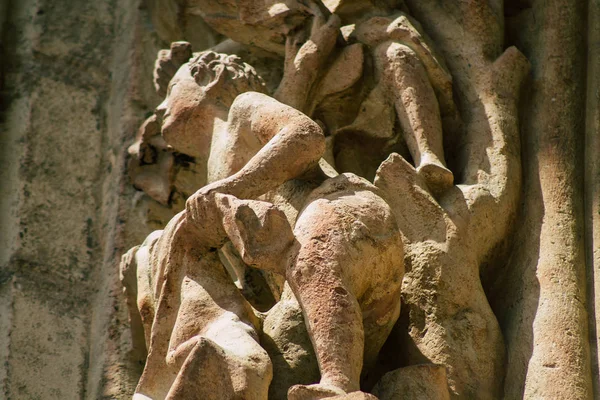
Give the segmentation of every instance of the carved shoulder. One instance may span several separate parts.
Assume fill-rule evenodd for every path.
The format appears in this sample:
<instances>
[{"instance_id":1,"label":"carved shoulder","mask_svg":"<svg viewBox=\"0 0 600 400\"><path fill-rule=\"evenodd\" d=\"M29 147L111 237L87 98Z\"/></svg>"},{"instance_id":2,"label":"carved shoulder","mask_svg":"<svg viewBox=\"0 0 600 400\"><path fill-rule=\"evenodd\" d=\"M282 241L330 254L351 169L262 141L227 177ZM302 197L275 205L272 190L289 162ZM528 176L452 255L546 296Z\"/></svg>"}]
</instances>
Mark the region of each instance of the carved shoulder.
<instances>
[{"instance_id":1,"label":"carved shoulder","mask_svg":"<svg viewBox=\"0 0 600 400\"><path fill-rule=\"evenodd\" d=\"M266 144L270 140L279 132L285 128L305 135L309 141L318 142L324 141L323 132L317 123L301 112L289 106L284 104L269 96L258 92L247 92L238 96L233 103L229 113L230 129L250 129L258 138L262 144Z\"/></svg>"}]
</instances>

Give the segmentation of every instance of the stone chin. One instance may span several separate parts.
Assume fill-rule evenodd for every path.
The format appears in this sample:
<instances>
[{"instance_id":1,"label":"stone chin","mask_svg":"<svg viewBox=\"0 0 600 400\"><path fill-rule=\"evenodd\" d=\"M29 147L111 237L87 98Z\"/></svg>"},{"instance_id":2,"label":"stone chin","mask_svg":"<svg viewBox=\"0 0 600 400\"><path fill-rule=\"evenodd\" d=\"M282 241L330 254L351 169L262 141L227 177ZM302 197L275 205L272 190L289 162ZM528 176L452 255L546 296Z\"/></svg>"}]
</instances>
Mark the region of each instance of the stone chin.
<instances>
[{"instance_id":1,"label":"stone chin","mask_svg":"<svg viewBox=\"0 0 600 400\"><path fill-rule=\"evenodd\" d=\"M206 157L210 148L210 140L214 122L205 112L197 107L193 107L177 114L166 113L161 128L161 133L167 144L172 147L175 151L195 158Z\"/></svg>"}]
</instances>

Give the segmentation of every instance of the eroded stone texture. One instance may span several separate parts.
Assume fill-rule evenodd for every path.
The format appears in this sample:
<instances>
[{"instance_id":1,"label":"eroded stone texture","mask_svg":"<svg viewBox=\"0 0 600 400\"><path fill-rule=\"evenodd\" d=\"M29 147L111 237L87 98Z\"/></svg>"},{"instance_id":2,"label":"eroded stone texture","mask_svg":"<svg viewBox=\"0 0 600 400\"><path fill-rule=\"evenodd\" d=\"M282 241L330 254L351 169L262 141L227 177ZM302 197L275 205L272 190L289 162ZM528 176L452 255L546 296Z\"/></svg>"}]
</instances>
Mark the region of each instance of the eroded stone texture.
<instances>
[{"instance_id":1,"label":"eroded stone texture","mask_svg":"<svg viewBox=\"0 0 600 400\"><path fill-rule=\"evenodd\" d=\"M4 2L0 7L2 83L2 112L0 170L2 185L0 262L2 293L1 354L2 372L0 398L100 398L92 383L88 388L88 375L100 361L92 350L92 311L95 307L95 293L102 285L93 279L106 265L108 277L114 270L113 256L104 258L104 238L112 235L113 217L105 219L101 211L108 202L103 190L122 177L122 169L114 162L124 143L109 136L105 118L112 87L110 75L113 70L112 62L118 51L112 38L113 29L121 29L112 14L133 6L133 2L123 2L122 7L114 7L107 2L70 4L63 2L42 1ZM117 380L125 393L133 388L126 374L122 374Z\"/></svg>"},{"instance_id":2,"label":"eroded stone texture","mask_svg":"<svg viewBox=\"0 0 600 400\"><path fill-rule=\"evenodd\" d=\"M202 327L180 332L178 326L194 322L193 311L183 311L189 306L167 299L183 297L190 289L177 275L186 276L203 267L182 266L183 260L173 258L175 253L183 250L186 242L197 236L194 256L203 259L229 239L243 260L254 267L286 275L310 322L309 329L321 370L321 386L312 385L295 389L311 393L332 386L335 393L358 391L364 345L368 363L372 363L398 316L399 308L399 291L403 270L402 245L393 215L385 202L376 194L377 188L352 174L328 179L316 162L325 150L321 128L302 114L262 94L250 92L235 97L228 94L233 90L244 92L252 81L259 82L248 67L225 55L208 52L183 65L174 77L166 100L157 110L161 119L163 136L176 149L188 149L194 144L196 159L203 157L208 164L209 181L223 176L188 199L186 210L170 223L173 227L161 234L155 247L138 249L148 266L142 268L139 257L131 255L123 259L122 273L130 296L136 295L146 332L150 329L149 358L137 392L141 395L157 398L181 395L178 374L186 374L187 359L194 366L195 352L188 350L176 357L180 362L171 362L167 350L159 350L169 336L171 349L177 353L178 344L204 338L218 322L209 317ZM303 185L313 187L323 182L312 194L303 190L302 210L296 223L293 236L285 214L257 225L252 220L255 210L242 205L225 213L215 211L215 205L226 200L215 193L230 193L240 197L254 197L279 186L291 178L299 177L310 172L314 177ZM137 293L128 277L135 257L138 269L150 271L138 274ZM261 398L267 394L258 390L250 395L245 389L234 385L231 392ZM214 138L210 149L202 150L206 140L201 133ZM333 235L320 246L312 241L324 235ZM167 293L160 287L161 279L171 282ZM150 285L143 285L139 278L150 274ZM230 292L236 287L230 281L227 289L209 289ZM259 357L259 353L249 348L247 357ZM256 386L256 376L242 379ZM330 263L319 262L325 254L330 254ZM288 226L289 242L281 235ZM345 324L347 328L337 332L333 327ZM265 390L271 377L263 376L267 385L258 385ZM322 285L312 285L329 275ZM221 80L230 87L216 86ZM292 163L287 163L293 153L296 158ZM261 150L259 146L268 141L269 145ZM204 290L208 289L203 283L195 280ZM361 272L368 264L370 273ZM249 321L237 312L238 319ZM231 345L216 343L218 348ZM159 318L159 308L165 315ZM229 116L223 117L230 106ZM311 278L322 267L326 268Z\"/></svg>"},{"instance_id":3,"label":"eroded stone texture","mask_svg":"<svg viewBox=\"0 0 600 400\"><path fill-rule=\"evenodd\" d=\"M261 344L269 354L273 363L273 378L269 390L269 399L287 399L288 389L295 384L308 384L318 381L320 377L319 370L310 338L306 329L301 308L288 285L285 286L279 302L270 309L263 322Z\"/></svg>"},{"instance_id":4,"label":"eroded stone texture","mask_svg":"<svg viewBox=\"0 0 600 400\"><path fill-rule=\"evenodd\" d=\"M592 398L597 367L596 270L597 117L595 88L588 87L586 135L582 143L585 2L546 1L314 0L154 0L86 5L0 1L3 92L11 97L3 119L1 180L6 186L1 203L0 360L8 367L0 373L4 398L130 398L138 381L135 399L217 399L578 398ZM516 44L533 63L533 77L519 106L521 84L529 72L527 59L511 44ZM597 6L590 4L590 43L596 43ZM588 86L596 83L595 47L589 54Z\"/></svg>"},{"instance_id":5,"label":"eroded stone texture","mask_svg":"<svg viewBox=\"0 0 600 400\"><path fill-rule=\"evenodd\" d=\"M448 384L455 397L498 398L504 362L504 345L498 323L489 306L480 281L479 267L507 235L520 187L520 167L516 113L520 83L527 71L527 61L514 47L507 50L493 63L477 52L468 54L461 43L445 44L443 33L439 34L448 58L463 53L464 63L453 61L448 68L458 76L458 85L486 105L463 116L467 137L487 132L492 144L473 136L469 157L461 160L465 176L463 185L453 187L453 173L445 166L442 132L444 126L451 131L460 125L451 94L452 79L448 69L418 25L405 14L390 12L390 17L357 18L356 27L340 31L340 17L313 6L307 30L288 32L282 80L272 98L249 90L267 91L256 71L233 56L204 51L179 68L171 80L165 100L155 114L165 143L176 151L193 156L197 164L207 165L207 185L188 198L185 211L168 226L191 226L181 238L149 251L148 268L152 282L174 282L168 293L154 283L153 295L137 292L139 309L156 309L171 296L186 298L185 278L191 269L178 255L186 240L198 241L196 256L199 262L229 239L244 263L275 273L284 274L303 314L321 374L320 383L291 385L287 395L291 399L325 398L359 391L361 373L375 366L378 353L400 314L400 287L406 258L412 266L402 289L410 317L402 341L410 364L425 359L443 364L448 370ZM176 333L198 310L183 311L184 304L173 303L145 324L149 358L137 392L150 397L183 396L179 386L187 366L199 362L193 350L187 350L174 364L166 351L154 351L169 342L203 341L214 322L208 317L203 328ZM292 178L299 184L278 203L297 211L282 213L281 224L250 223L256 211L223 212L219 193L236 196L227 201L248 200L279 189ZM350 173L329 177L317 161L326 154L324 135L333 137L333 164L375 180L375 186ZM158 159L146 161L147 148L158 150L144 135L151 120L143 128L136 146L139 165L160 166ZM330 61L348 54L368 59L366 71L361 65L334 62L323 76L321 70ZM369 159L361 158L351 137L361 137L379 152ZM493 10L479 3L480 12L468 14L475 20L497 26ZM347 110L348 99L340 95L345 92L363 95L361 107ZM175 61L172 49L173 63L166 62L161 52L155 75L164 77ZM501 49L497 36L478 37L484 49ZM403 139L415 167L392 150ZM234 34L235 26L208 19L219 32ZM491 226L485 221L492 205L503 210ZM300 365L290 368L290 375L303 379L307 367ZM222 361L231 379L239 375L226 356ZM227 11L243 20L249 15L229 4ZM444 18L445 10L431 9L428 18ZM224 379L223 390L244 393ZM257 32L268 27L266 21L256 17ZM267 336L277 348L285 348L280 338ZM477 75L466 69L466 62L480 66ZM349 76L347 81L330 81L337 73ZM259 40L255 44L271 51L271 43ZM282 234L292 228L291 242ZM273 389L280 397L283 390L276 384ZM285 314L285 308L274 307L274 312ZM269 334L284 334L271 326ZM316 116L318 126L304 114ZM163 388L152 388L166 378ZM258 379L244 373L248 382ZM140 296L151 300L139 304ZM260 350L249 352L259 358Z\"/></svg>"},{"instance_id":6,"label":"eroded stone texture","mask_svg":"<svg viewBox=\"0 0 600 400\"><path fill-rule=\"evenodd\" d=\"M448 387L446 370L444 366L431 364L422 364L402 368L387 373L378 383L372 391L381 400L388 400L399 399L408 400L412 399L449 400L450 398Z\"/></svg>"},{"instance_id":7,"label":"eroded stone texture","mask_svg":"<svg viewBox=\"0 0 600 400\"><path fill-rule=\"evenodd\" d=\"M560 84L584 73L585 65L584 32L580 23L586 13L584 1L561 5L561 16L548 12L557 2L535 2L531 7L507 20L510 27L518 26L537 33L529 36L513 29L513 39L533 61L532 84L537 90L523 107L523 130L527 168L523 171L526 182L521 223L516 232L517 242L510 267L501 280L510 291L498 298L499 314L507 324L508 363L505 393L507 399L563 398L584 399L599 397L593 393L593 382L599 379L597 369L593 374L590 361L590 336L595 335L588 327L588 313L593 300L585 295L591 275L586 276L584 253L583 187L584 159L578 154L584 136L578 128L583 122L583 82L577 81L565 89ZM588 252L597 251L598 243L589 247ZM556 26L553 30L539 29L549 25Z\"/></svg>"}]
</instances>

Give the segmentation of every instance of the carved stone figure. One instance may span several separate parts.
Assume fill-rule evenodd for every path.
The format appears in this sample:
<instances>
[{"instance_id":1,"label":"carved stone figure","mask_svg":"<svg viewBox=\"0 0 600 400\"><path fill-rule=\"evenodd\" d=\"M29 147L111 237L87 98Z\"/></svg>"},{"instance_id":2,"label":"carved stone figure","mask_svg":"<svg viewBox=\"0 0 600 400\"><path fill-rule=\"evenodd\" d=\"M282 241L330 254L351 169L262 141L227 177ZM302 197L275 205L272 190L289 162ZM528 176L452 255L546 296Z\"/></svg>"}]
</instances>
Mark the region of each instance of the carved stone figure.
<instances>
[{"instance_id":1,"label":"carved stone figure","mask_svg":"<svg viewBox=\"0 0 600 400\"><path fill-rule=\"evenodd\" d=\"M375 187L350 174L327 179L316 163L325 150L321 129L303 114L262 94L251 92L236 97L228 95L235 86L246 88L246 74L224 76L232 69L227 57L209 52L182 66L172 80L165 102L157 109L164 138L174 148L207 159L209 176L226 175L188 199L186 210L171 221L154 246L149 242L145 247L150 255L146 264L137 262L137 277L146 270L151 282L142 292L137 284L138 308L150 310L145 328L151 330L148 361L137 392L154 399L185 393L179 383L187 374L186 369L203 362L205 339L211 339L222 348L223 332L216 339L208 333L219 330L214 326L225 325L220 315L228 310L248 325L251 320L239 294L232 296L233 282L210 280L206 285L201 278L216 269L206 259L216 262L216 251L228 236L245 262L256 267L285 274L302 307L315 348L322 376L320 385L293 387L290 398L319 397L358 391L366 336L369 349L364 353L374 359L398 317L400 284L403 273L402 242L391 210L378 195ZM252 203L239 207L229 215L218 207L223 199L214 193L228 193L240 198L254 198L294 178L300 178L307 173L312 176L311 188L322 184L303 201L304 207L294 228L294 245L286 255L287 241L278 247L275 243L286 237L276 225L253 226L254 220L240 221L248 211L252 216ZM233 393L251 398L265 398L270 378L266 372L269 358L254 366L262 382L233 389ZM207 291L223 291L237 307L222 308L213 294L177 304L178 299L188 297L190 281ZM264 352L244 348L251 360L259 359ZM250 383L257 377L245 373L243 381ZM210 135L218 135L210 148L206 144ZM234 97L228 117L222 113ZM261 239L256 227L270 235ZM210 299L221 312L211 311ZM239 340L240 348L251 347ZM210 154L202 153L201 148L210 149ZM240 223L247 223L249 227L239 228ZM235 332L235 327L226 326L227 330ZM176 373L164 374L169 368ZM208 310L193 312L204 307Z\"/></svg>"},{"instance_id":2,"label":"carved stone figure","mask_svg":"<svg viewBox=\"0 0 600 400\"><path fill-rule=\"evenodd\" d=\"M469 398L498 398L505 353L501 334L480 282L480 269L507 235L518 193L520 168L516 108L521 80L527 71L527 60L513 47L499 56L498 37L473 38L475 49L452 40L452 23L441 31L432 28L452 71L457 89L470 101L454 105L451 73L412 17L390 7L361 18L350 12L343 17L355 24L340 28L340 18L318 3L295 5L285 12L303 16L282 33L261 18L243 26L262 38L268 31L287 36L282 80L271 98L254 70L233 56L208 51L197 54L191 62L183 63L192 51L184 43L174 45L168 53L160 53L155 75L156 88L161 93L173 69L178 68L167 88L165 101L140 129L131 169L134 183L162 203L169 199L173 151L193 157L197 165L206 165L206 185L186 201L186 209L171 220L164 231L152 234L142 246L127 253L122 262L123 280L142 317L149 355L136 395L141 398L268 398L272 364L259 342L260 322L225 271L216 251L226 244L249 266L286 276L283 298L297 298L319 367L320 383L292 385L287 394L289 399L315 399L361 393L361 374L373 367L400 314L400 289L408 309L408 322L390 340L398 342L409 365L426 362L444 365L447 373L447 387L437 368L421 369L437 386L431 390L442 398L451 395ZM445 164L442 132L457 135L463 128L471 141L467 156L455 160L461 183L453 187L454 175ZM493 10L479 2L465 17L495 28ZM444 9L423 9L409 2L426 24L444 17ZM249 3L222 5L246 22ZM395 393L388 383L401 381L416 369L400 370L378 393ZM231 25L206 19L226 33L238 28L239 21ZM268 40L253 42L267 50L281 51ZM503 210L491 223L486 222L495 207ZM402 285L405 259L411 266ZM340 175L329 164L350 172ZM361 61L345 64L351 57Z\"/></svg>"},{"instance_id":3,"label":"carved stone figure","mask_svg":"<svg viewBox=\"0 0 600 400\"><path fill-rule=\"evenodd\" d=\"M1 399L131 399L144 372L137 397L251 397L281 399L343 390L321 381L318 359L355 348L336 380L353 383L361 362L360 392L332 396L341 399L490 399L519 400L600 398L600 8L600 0L172 0L98 1L6 0L0 2L0 380ZM301 173L258 197L227 194L225 178L236 174L260 153L299 147L253 140L252 129L232 138L228 117L238 96L256 106L274 107L292 119L272 119L310 129L318 152L306 170L291 171L298 154L285 155L266 178ZM312 302L324 301L316 318L331 318L334 300L352 299L377 278L362 272L341 287L334 280L352 275L361 259L370 271L387 271L381 247L404 255L387 263L403 273L399 301L375 310L401 311L389 335L387 314L375 340L369 332L369 291L356 300L361 316L348 312L349 323L310 332ZM298 265L300 250L306 260L317 262L321 279L314 299L302 300L302 277L285 275ZM168 96L182 100L178 115L162 133L168 111L155 113L177 71L183 74ZM331 346L315 352L316 331L329 335ZM388 229L403 244L388 248L380 231ZM367 354L357 356L361 325ZM208 72L197 83L188 66ZM348 343L334 336L352 335ZM202 91L217 76L213 88ZM266 190L260 182L251 189Z\"/></svg>"}]
</instances>

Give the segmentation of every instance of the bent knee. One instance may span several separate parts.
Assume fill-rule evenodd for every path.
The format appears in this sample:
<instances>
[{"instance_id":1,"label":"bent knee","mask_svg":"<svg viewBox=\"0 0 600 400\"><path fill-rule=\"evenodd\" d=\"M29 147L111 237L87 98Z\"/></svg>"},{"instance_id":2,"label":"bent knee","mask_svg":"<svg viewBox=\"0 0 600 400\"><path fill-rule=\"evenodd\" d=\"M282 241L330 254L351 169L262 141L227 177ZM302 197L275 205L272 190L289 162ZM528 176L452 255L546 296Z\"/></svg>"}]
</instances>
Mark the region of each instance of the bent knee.
<instances>
[{"instance_id":1,"label":"bent knee","mask_svg":"<svg viewBox=\"0 0 600 400\"><path fill-rule=\"evenodd\" d=\"M378 46L375 52L377 61L384 70L395 69L405 70L409 68L412 69L425 69L418 55L409 47L403 44L394 42L387 42Z\"/></svg>"},{"instance_id":2,"label":"bent knee","mask_svg":"<svg viewBox=\"0 0 600 400\"><path fill-rule=\"evenodd\" d=\"M214 366L226 372L231 377L236 377L231 382L233 391L240 398L251 400L261 400L267 398L268 390L273 374L271 361L267 353L251 338L247 341L239 341L236 349L226 348L207 337L197 336L168 353L167 358L167 365L179 369L194 365L207 366Z\"/></svg>"}]
</instances>

